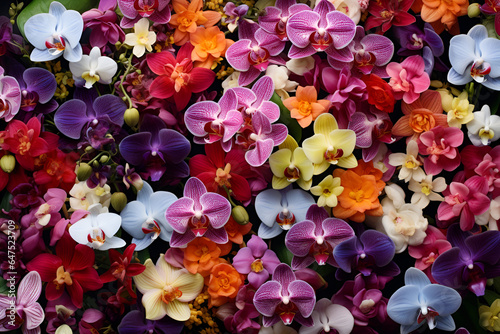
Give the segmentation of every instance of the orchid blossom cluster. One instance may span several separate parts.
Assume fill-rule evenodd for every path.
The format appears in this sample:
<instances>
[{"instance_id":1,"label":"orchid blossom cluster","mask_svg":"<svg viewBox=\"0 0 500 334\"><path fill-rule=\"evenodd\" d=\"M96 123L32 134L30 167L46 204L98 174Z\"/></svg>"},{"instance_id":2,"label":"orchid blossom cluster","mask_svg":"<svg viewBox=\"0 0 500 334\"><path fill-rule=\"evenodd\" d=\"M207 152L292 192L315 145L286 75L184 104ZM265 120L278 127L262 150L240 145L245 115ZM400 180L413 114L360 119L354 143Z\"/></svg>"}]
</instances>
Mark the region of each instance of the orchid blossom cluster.
<instances>
[{"instance_id":1,"label":"orchid blossom cluster","mask_svg":"<svg viewBox=\"0 0 500 334\"><path fill-rule=\"evenodd\" d=\"M28 334L106 333L355 334L427 333L432 330L458 334L500 332L500 116L496 115L500 105L500 0L440 0L35 0L6 3L0 26L0 230L0 331Z\"/></svg>"}]
</instances>

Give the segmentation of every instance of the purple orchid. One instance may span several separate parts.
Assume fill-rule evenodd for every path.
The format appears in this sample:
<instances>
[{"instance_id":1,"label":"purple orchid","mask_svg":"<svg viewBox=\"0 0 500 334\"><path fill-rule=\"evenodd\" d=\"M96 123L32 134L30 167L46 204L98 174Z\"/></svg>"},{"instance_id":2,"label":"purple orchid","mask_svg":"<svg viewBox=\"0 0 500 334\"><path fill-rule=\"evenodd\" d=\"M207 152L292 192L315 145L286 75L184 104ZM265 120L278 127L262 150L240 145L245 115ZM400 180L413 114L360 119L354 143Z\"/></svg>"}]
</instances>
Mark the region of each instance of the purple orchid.
<instances>
[{"instance_id":1,"label":"purple orchid","mask_svg":"<svg viewBox=\"0 0 500 334\"><path fill-rule=\"evenodd\" d=\"M374 34L365 35L365 31L363 27L357 25L356 29L356 33L351 43L346 47L352 54L353 60L349 62L339 61L332 57L328 57L328 60L331 66L339 70L343 69L346 65L350 68L354 68L365 75L373 73L383 78L388 77L384 67L392 58L394 51L394 45L390 39L382 35Z\"/></svg>"},{"instance_id":2,"label":"purple orchid","mask_svg":"<svg viewBox=\"0 0 500 334\"><path fill-rule=\"evenodd\" d=\"M335 247L342 242L354 236L354 231L345 221L335 218L329 218L326 209L313 204L308 210L304 221L294 224L288 232L285 239L285 245L294 256L292 260L292 266L295 270L305 268L315 261L320 265L327 263L337 267L333 254Z\"/></svg>"},{"instance_id":3,"label":"purple orchid","mask_svg":"<svg viewBox=\"0 0 500 334\"><path fill-rule=\"evenodd\" d=\"M136 22L137 22L142 18L147 18L154 22L165 24L169 22L171 17L171 10L169 5L170 1L168 0L118 0L118 5L121 11L124 16L120 24L124 28L132 28Z\"/></svg>"},{"instance_id":4,"label":"purple orchid","mask_svg":"<svg viewBox=\"0 0 500 334\"><path fill-rule=\"evenodd\" d=\"M180 334L185 326L183 322L176 321L167 316L166 316L159 320L152 320L146 319L145 313L142 304L139 304L139 310L133 310L124 315L118 327L118 334L138 334L157 333Z\"/></svg>"},{"instance_id":5,"label":"purple orchid","mask_svg":"<svg viewBox=\"0 0 500 334\"><path fill-rule=\"evenodd\" d=\"M353 56L349 49L345 48L353 39L355 35L355 23L346 15L340 11L336 11L334 5L327 0L320 0L319 4L312 10L303 10L295 14L288 19L286 27L287 34L289 39L292 43L288 56L291 58L303 58L312 55L318 51L323 51L333 58L339 61L349 62L353 60Z\"/></svg>"},{"instance_id":6,"label":"purple orchid","mask_svg":"<svg viewBox=\"0 0 500 334\"><path fill-rule=\"evenodd\" d=\"M13 34L13 27L11 22L9 18L5 16L0 16L0 56L4 56L7 52L11 52L17 55L21 55L21 50L16 44L23 46L24 44L24 40L21 35Z\"/></svg>"},{"instance_id":7,"label":"purple orchid","mask_svg":"<svg viewBox=\"0 0 500 334\"><path fill-rule=\"evenodd\" d=\"M301 280L297 280L295 275L291 268L286 264L279 264L276 268L272 276L272 280L261 285L254 295L254 304L256 308L263 316L263 326L268 327L273 326L281 319L285 325L290 325L294 319L299 323L305 326L309 327L313 325L313 321L310 317L314 309L316 298L314 289L306 282Z\"/></svg>"},{"instance_id":8,"label":"purple orchid","mask_svg":"<svg viewBox=\"0 0 500 334\"><path fill-rule=\"evenodd\" d=\"M5 72L3 67L0 67L0 119L4 118L3 119L7 122L11 121L18 112L19 112L21 104L21 92L19 84L14 77L4 75Z\"/></svg>"},{"instance_id":9,"label":"purple orchid","mask_svg":"<svg viewBox=\"0 0 500 334\"><path fill-rule=\"evenodd\" d=\"M234 91L230 88L222 97L218 103L211 101L201 101L196 103L187 109L185 113L184 120L187 128L194 136L195 143L202 144L210 144L220 140L224 151L229 152L232 146L232 139L243 123L243 119L241 113L237 110L238 104L238 97Z\"/></svg>"},{"instance_id":10,"label":"purple orchid","mask_svg":"<svg viewBox=\"0 0 500 334\"><path fill-rule=\"evenodd\" d=\"M17 78L21 91L21 105L20 109L25 112L25 120L37 115L50 113L57 109L58 104L53 97L57 87L57 83L53 74L46 70L41 68L29 68L24 71L21 78Z\"/></svg>"},{"instance_id":11,"label":"purple orchid","mask_svg":"<svg viewBox=\"0 0 500 334\"><path fill-rule=\"evenodd\" d=\"M184 189L184 196L170 205L166 211L166 217L167 221L174 230L170 242L170 247L182 247L191 241L198 237L205 237L219 244L225 244L228 240L228 236L224 226L230 218L231 212L231 205L227 199L216 193L208 193L205 186L198 178L192 177L186 183Z\"/></svg>"},{"instance_id":12,"label":"purple orchid","mask_svg":"<svg viewBox=\"0 0 500 334\"><path fill-rule=\"evenodd\" d=\"M283 50L286 43L276 36L271 34L260 28L258 24L246 20L242 20L238 29L239 40L230 46L226 52L226 58L230 65L235 69L241 72L237 82L241 86L246 86L255 80L261 72L265 71L270 63L284 65L285 63L282 58L278 56Z\"/></svg>"},{"instance_id":13,"label":"purple orchid","mask_svg":"<svg viewBox=\"0 0 500 334\"><path fill-rule=\"evenodd\" d=\"M462 289L467 288L478 296L484 295L486 283L487 279L494 278L500 275L500 252L498 252L500 245L500 232L492 230L475 235L470 232L462 231L458 223L448 227L447 238L453 247L445 252L438 256L431 269L432 275L438 283L457 289Z\"/></svg>"},{"instance_id":14,"label":"purple orchid","mask_svg":"<svg viewBox=\"0 0 500 334\"><path fill-rule=\"evenodd\" d=\"M269 6L265 8L265 14L259 16L258 20L261 28L271 34L277 35L281 40L288 40L286 26L288 19L294 14L303 11L307 11L311 9L305 4L297 4L296 0L277 0L274 6Z\"/></svg>"},{"instance_id":15,"label":"purple orchid","mask_svg":"<svg viewBox=\"0 0 500 334\"><path fill-rule=\"evenodd\" d=\"M126 105L119 97L112 95L105 95L98 97L96 91L83 89L75 89L74 99L66 102L59 107L54 116L54 121L59 131L66 136L73 139L80 139L83 135L85 140L91 144L94 148L98 149L113 140L105 137L106 133L115 133L119 131L124 121L123 117L126 109Z\"/></svg>"},{"instance_id":16,"label":"purple orchid","mask_svg":"<svg viewBox=\"0 0 500 334\"><path fill-rule=\"evenodd\" d=\"M241 110L246 123L249 123L248 118L252 116L255 112L261 112L268 118L271 123L273 123L279 119L280 111L278 105L273 102L269 101L274 93L275 87L272 78L268 76L263 76L252 86L251 90L244 87L238 87L231 89L236 93L238 100L238 110Z\"/></svg>"},{"instance_id":17,"label":"purple orchid","mask_svg":"<svg viewBox=\"0 0 500 334\"><path fill-rule=\"evenodd\" d=\"M190 152L190 143L183 135L176 131L171 129L167 129L165 124L159 117L148 114L146 114L143 119L139 132L128 136L122 140L119 147L122 157L129 163L137 167L143 167L146 171L143 176L157 182L168 169L167 177L170 179L180 179L189 175L189 168L187 164L184 160Z\"/></svg>"},{"instance_id":18,"label":"purple orchid","mask_svg":"<svg viewBox=\"0 0 500 334\"><path fill-rule=\"evenodd\" d=\"M107 43L114 45L117 41L123 42L125 39L125 33L116 22L117 22L118 17L113 8L97 9L93 8L88 11L83 13L82 16L84 23L84 29L88 28L91 29L89 40L91 47L97 47L101 48L105 47Z\"/></svg>"},{"instance_id":19,"label":"purple orchid","mask_svg":"<svg viewBox=\"0 0 500 334\"><path fill-rule=\"evenodd\" d=\"M231 2L227 2L225 6L224 7L224 12L227 17L225 20L225 24L227 22L229 31L234 32L234 31L238 25L238 21L242 19L247 13L249 9L248 5L243 4L238 6Z\"/></svg>"},{"instance_id":20,"label":"purple orchid","mask_svg":"<svg viewBox=\"0 0 500 334\"><path fill-rule=\"evenodd\" d=\"M271 250L269 250L265 242L260 237L253 235L247 244L247 247L241 248L235 256L233 260L233 266L240 274L248 274L247 279L252 286L256 288L260 287L269 277L274 271L277 265L281 263L276 254Z\"/></svg>"}]
</instances>

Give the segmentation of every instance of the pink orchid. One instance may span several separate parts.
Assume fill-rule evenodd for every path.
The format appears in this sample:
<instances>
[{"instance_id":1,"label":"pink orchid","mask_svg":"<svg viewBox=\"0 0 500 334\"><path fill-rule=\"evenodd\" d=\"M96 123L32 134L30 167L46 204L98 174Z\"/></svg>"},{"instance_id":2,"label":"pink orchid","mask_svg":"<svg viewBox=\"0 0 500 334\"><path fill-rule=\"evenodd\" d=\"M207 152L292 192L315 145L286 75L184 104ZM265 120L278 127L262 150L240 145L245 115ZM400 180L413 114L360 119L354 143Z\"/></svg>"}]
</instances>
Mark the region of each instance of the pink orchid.
<instances>
[{"instance_id":1,"label":"pink orchid","mask_svg":"<svg viewBox=\"0 0 500 334\"><path fill-rule=\"evenodd\" d=\"M98 332L103 326L106 320L106 316L101 311L94 309L90 308L90 309L85 310L80 321L78 325L80 334L92 334Z\"/></svg>"},{"instance_id":2,"label":"pink orchid","mask_svg":"<svg viewBox=\"0 0 500 334\"><path fill-rule=\"evenodd\" d=\"M14 117L19 111L21 106L21 91L20 86L18 82L14 77L8 76L4 76L4 70L0 65L0 119L4 118L3 119L7 122L11 121Z\"/></svg>"},{"instance_id":3,"label":"pink orchid","mask_svg":"<svg viewBox=\"0 0 500 334\"><path fill-rule=\"evenodd\" d=\"M427 90L430 85L430 80L429 76L425 71L425 64L423 58L418 55L414 55L407 58L401 63L392 62L387 65L386 70L390 78L389 84L392 88L396 99L403 99L406 103L410 104L417 100L420 94L421 93Z\"/></svg>"},{"instance_id":4,"label":"pink orchid","mask_svg":"<svg viewBox=\"0 0 500 334\"><path fill-rule=\"evenodd\" d=\"M473 228L475 221L475 217L482 214L487 211L490 205L490 200L487 195L488 189L488 184L485 178L478 176L473 176L465 181L465 183L456 182L452 182L449 186L443 193L446 200L439 205L437 213L437 219L444 225L448 226L456 217L460 217L460 227L463 231L467 231Z\"/></svg>"},{"instance_id":5,"label":"pink orchid","mask_svg":"<svg viewBox=\"0 0 500 334\"><path fill-rule=\"evenodd\" d=\"M125 39L125 34L118 24L116 22L118 17L114 10L110 9L102 10L95 8L81 14L84 22L84 28L90 28L92 31L89 40L91 47L95 47L103 48L107 43L114 45L117 41L123 42Z\"/></svg>"},{"instance_id":6,"label":"pink orchid","mask_svg":"<svg viewBox=\"0 0 500 334\"><path fill-rule=\"evenodd\" d=\"M21 281L17 290L17 296L12 298L6 295L0 295L0 332L10 331L18 328L22 325L22 333L24 334L41 333L40 326L44 319L44 311L37 301L40 296L42 289L42 285L40 276L35 270L27 274ZM14 325L11 324L10 317L7 315L8 309L14 306L16 314Z\"/></svg>"},{"instance_id":7,"label":"pink orchid","mask_svg":"<svg viewBox=\"0 0 500 334\"><path fill-rule=\"evenodd\" d=\"M60 220L61 216L59 212L64 204L67 196L66 192L64 190L56 188L52 188L47 190L46 194L44 195L45 203L39 206L34 215L36 221L37 227L50 226L54 226L56 222Z\"/></svg>"},{"instance_id":8,"label":"pink orchid","mask_svg":"<svg viewBox=\"0 0 500 334\"><path fill-rule=\"evenodd\" d=\"M268 33L277 35L281 40L288 40L286 28L286 24L288 19L294 14L306 10L306 11L311 9L305 4L301 3L297 4L296 0L277 0L274 6L267 6L265 9L265 14L258 17L260 27Z\"/></svg>"},{"instance_id":9,"label":"pink orchid","mask_svg":"<svg viewBox=\"0 0 500 334\"><path fill-rule=\"evenodd\" d=\"M148 18L153 22L165 24L170 21L171 15L170 0L118 0L118 5L123 15L121 23L122 28L132 28L136 22L137 22L142 18Z\"/></svg>"},{"instance_id":10,"label":"pink orchid","mask_svg":"<svg viewBox=\"0 0 500 334\"><path fill-rule=\"evenodd\" d=\"M427 174L435 175L439 174L442 170L451 171L455 170L460 164L461 159L457 149L463 142L464 137L463 133L459 128L451 127L444 127L438 126L421 134L417 141L419 148L419 153L422 155L429 155L424 162L424 167Z\"/></svg>"},{"instance_id":11,"label":"pink orchid","mask_svg":"<svg viewBox=\"0 0 500 334\"><path fill-rule=\"evenodd\" d=\"M54 226L54 227L51 231L50 246L54 246L66 233L69 238L68 226L75 223L90 213L85 210L75 210L71 215L70 219L61 218Z\"/></svg>"},{"instance_id":12,"label":"pink orchid","mask_svg":"<svg viewBox=\"0 0 500 334\"><path fill-rule=\"evenodd\" d=\"M415 0L383 0L381 1L371 1L368 10L371 15L367 20L365 26L365 30L369 30L376 27L382 27L382 32L389 30L392 25L397 26L407 26L416 21L415 17L407 12Z\"/></svg>"},{"instance_id":13,"label":"pink orchid","mask_svg":"<svg viewBox=\"0 0 500 334\"><path fill-rule=\"evenodd\" d=\"M184 189L184 196L170 205L166 212L166 217L167 221L174 230L170 242L170 247L183 247L196 238L203 236L219 244L225 244L228 240L228 236L224 226L228 221L231 215L231 205L227 199L216 193L208 193L205 186L198 178L192 177L186 183Z\"/></svg>"},{"instance_id":14,"label":"pink orchid","mask_svg":"<svg viewBox=\"0 0 500 334\"><path fill-rule=\"evenodd\" d=\"M199 93L208 89L213 82L216 74L212 70L200 67L194 68L191 58L191 54L194 48L191 43L186 43L179 50L176 58L172 53L165 51L158 53L152 53L148 54L146 59L149 67L155 74L159 75L151 84L149 90L151 95L156 98L165 99L173 97L178 110L184 109L187 105L193 93Z\"/></svg>"},{"instance_id":15,"label":"pink orchid","mask_svg":"<svg viewBox=\"0 0 500 334\"><path fill-rule=\"evenodd\" d=\"M462 161L467 176L479 175L485 178L488 182L488 190L492 199L500 196L500 145L493 148L489 146L478 147L471 145L467 146L461 151Z\"/></svg>"}]
</instances>

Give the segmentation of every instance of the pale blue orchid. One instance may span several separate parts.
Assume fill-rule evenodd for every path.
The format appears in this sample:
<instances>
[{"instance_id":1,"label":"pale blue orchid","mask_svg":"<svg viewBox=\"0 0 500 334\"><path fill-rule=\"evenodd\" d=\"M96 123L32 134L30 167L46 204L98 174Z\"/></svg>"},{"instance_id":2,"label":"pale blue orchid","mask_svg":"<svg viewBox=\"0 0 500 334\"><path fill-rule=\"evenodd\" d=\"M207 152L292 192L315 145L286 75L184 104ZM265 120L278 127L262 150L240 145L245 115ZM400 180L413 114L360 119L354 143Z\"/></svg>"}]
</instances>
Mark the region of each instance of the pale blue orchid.
<instances>
[{"instance_id":1,"label":"pale blue orchid","mask_svg":"<svg viewBox=\"0 0 500 334\"><path fill-rule=\"evenodd\" d=\"M316 203L313 197L308 193L299 189L292 189L290 186L279 191L272 189L265 190L257 195L255 202L256 213L262 222L259 227L258 234L260 238L267 239L274 238L285 230L289 230L294 223L305 220L307 211L311 205Z\"/></svg>"},{"instance_id":2,"label":"pale blue orchid","mask_svg":"<svg viewBox=\"0 0 500 334\"><path fill-rule=\"evenodd\" d=\"M176 196L170 192L162 191L154 192L149 183L143 182L143 188L138 192L136 201L129 202L121 213L122 223L122 228L133 237L132 243L136 244L136 251L143 250L159 237L163 240L169 242L172 235L173 230L166 221L165 212L171 204L177 200Z\"/></svg>"},{"instance_id":3,"label":"pale blue orchid","mask_svg":"<svg viewBox=\"0 0 500 334\"><path fill-rule=\"evenodd\" d=\"M77 11L71 10L67 10L61 3L53 1L50 6L49 13L41 13L33 16L26 21L24 28L25 34L27 39L35 48L30 55L30 59L35 62L49 61L57 58L62 55L70 62L77 62L81 60L82 56L82 48L79 42L82 34L84 25L82 17Z\"/></svg>"},{"instance_id":4,"label":"pale blue orchid","mask_svg":"<svg viewBox=\"0 0 500 334\"><path fill-rule=\"evenodd\" d=\"M477 25L470 29L467 35L462 34L452 38L450 42L449 57L452 67L448 73L448 81L453 84L458 85L463 85L473 80L493 90L500 90L500 40L493 38L489 38L486 27L482 25Z\"/></svg>"},{"instance_id":5,"label":"pale blue orchid","mask_svg":"<svg viewBox=\"0 0 500 334\"><path fill-rule=\"evenodd\" d=\"M447 331L453 331L455 328L455 324L451 315L458 310L461 304L461 297L459 293L451 288L437 284L432 284L426 274L415 268L409 268L405 274L405 285L397 290L391 297L387 305L387 312L390 318L401 325L401 334L407 334L419 328L427 323L431 330L435 328Z\"/></svg>"}]
</instances>

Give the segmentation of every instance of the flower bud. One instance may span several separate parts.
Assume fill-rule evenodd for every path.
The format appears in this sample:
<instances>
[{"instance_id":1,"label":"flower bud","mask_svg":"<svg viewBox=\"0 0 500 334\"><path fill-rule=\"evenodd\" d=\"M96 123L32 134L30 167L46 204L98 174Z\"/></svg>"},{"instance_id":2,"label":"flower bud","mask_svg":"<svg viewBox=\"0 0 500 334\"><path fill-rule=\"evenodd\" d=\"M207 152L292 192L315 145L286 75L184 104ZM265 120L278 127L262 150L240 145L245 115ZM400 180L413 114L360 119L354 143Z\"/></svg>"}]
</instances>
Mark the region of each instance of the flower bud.
<instances>
[{"instance_id":1,"label":"flower bud","mask_svg":"<svg viewBox=\"0 0 500 334\"><path fill-rule=\"evenodd\" d=\"M102 155L100 158L100 163L103 164L107 163L109 159L110 158L106 155Z\"/></svg>"},{"instance_id":2,"label":"flower bud","mask_svg":"<svg viewBox=\"0 0 500 334\"><path fill-rule=\"evenodd\" d=\"M92 168L89 164L82 162L84 163L80 163L77 173L77 177L79 181L84 181L88 179L91 176L92 172Z\"/></svg>"},{"instance_id":3,"label":"flower bud","mask_svg":"<svg viewBox=\"0 0 500 334\"><path fill-rule=\"evenodd\" d=\"M249 216L245 208L241 206L237 205L239 206L235 206L232 210L232 215L234 219L237 223L241 225L247 225L245 224L249 223Z\"/></svg>"},{"instance_id":4,"label":"flower bud","mask_svg":"<svg viewBox=\"0 0 500 334\"><path fill-rule=\"evenodd\" d=\"M312 269L306 268L298 270L295 273L297 279L305 281L310 284L313 288L315 290L317 290L324 287L324 288L328 287L328 283L324 280L322 276Z\"/></svg>"},{"instance_id":5,"label":"flower bud","mask_svg":"<svg viewBox=\"0 0 500 334\"><path fill-rule=\"evenodd\" d=\"M131 127L133 127L137 125L139 121L139 115L140 117L138 110L135 108L130 108L126 110L124 114L124 120L127 125Z\"/></svg>"},{"instance_id":6,"label":"flower bud","mask_svg":"<svg viewBox=\"0 0 500 334\"><path fill-rule=\"evenodd\" d=\"M21 3L17 4L17 10L20 11L24 6L24 2L19 2Z\"/></svg>"},{"instance_id":7,"label":"flower bud","mask_svg":"<svg viewBox=\"0 0 500 334\"><path fill-rule=\"evenodd\" d=\"M14 156L9 154L5 154L0 160L0 166L3 171L7 173L11 173L14 169L16 164L16 160Z\"/></svg>"},{"instance_id":8,"label":"flower bud","mask_svg":"<svg viewBox=\"0 0 500 334\"><path fill-rule=\"evenodd\" d=\"M111 201L110 201L112 206L117 212L121 212L125 207L127 204L127 199L126 195L122 192L114 192L111 197Z\"/></svg>"},{"instance_id":9,"label":"flower bud","mask_svg":"<svg viewBox=\"0 0 500 334\"><path fill-rule=\"evenodd\" d=\"M481 6L477 3L473 3L468 6L467 13L469 17L469 18L473 18L479 16L481 12L479 7Z\"/></svg>"},{"instance_id":10,"label":"flower bud","mask_svg":"<svg viewBox=\"0 0 500 334\"><path fill-rule=\"evenodd\" d=\"M16 13L15 9L11 8L9 8L8 12L11 17L15 15Z\"/></svg>"}]
</instances>

